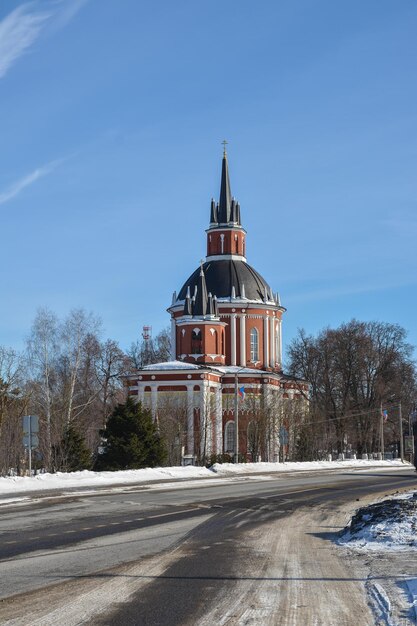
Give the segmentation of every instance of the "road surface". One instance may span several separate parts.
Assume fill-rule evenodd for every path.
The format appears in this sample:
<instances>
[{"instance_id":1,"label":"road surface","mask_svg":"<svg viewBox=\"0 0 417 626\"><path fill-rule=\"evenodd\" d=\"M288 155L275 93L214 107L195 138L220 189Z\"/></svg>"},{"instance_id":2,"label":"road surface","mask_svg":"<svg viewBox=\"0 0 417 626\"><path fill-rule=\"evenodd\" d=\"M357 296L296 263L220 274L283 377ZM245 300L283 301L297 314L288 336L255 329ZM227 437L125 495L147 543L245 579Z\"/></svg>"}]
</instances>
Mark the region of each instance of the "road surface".
<instances>
[{"instance_id":1,"label":"road surface","mask_svg":"<svg viewBox=\"0 0 417 626\"><path fill-rule=\"evenodd\" d=\"M14 505L0 504L0 623L9 626L70 626L78 624L125 626L234 625L307 626L369 626L376 623L366 596L366 576L355 571L334 543L335 534L344 526L355 508L395 490L413 489L417 480L411 469L391 471L386 469L295 474L192 481L192 488L162 484L151 489L141 485L72 494L41 496L33 502Z\"/></svg>"}]
</instances>

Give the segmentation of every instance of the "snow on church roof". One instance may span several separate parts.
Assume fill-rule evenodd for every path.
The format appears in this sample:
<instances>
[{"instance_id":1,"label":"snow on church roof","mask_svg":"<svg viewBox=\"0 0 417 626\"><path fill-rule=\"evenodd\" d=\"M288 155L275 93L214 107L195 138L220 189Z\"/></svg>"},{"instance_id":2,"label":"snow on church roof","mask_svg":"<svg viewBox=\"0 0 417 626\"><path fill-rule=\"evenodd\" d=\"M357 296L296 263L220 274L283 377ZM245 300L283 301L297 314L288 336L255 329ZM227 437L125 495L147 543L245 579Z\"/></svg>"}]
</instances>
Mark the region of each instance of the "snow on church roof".
<instances>
[{"instance_id":1,"label":"snow on church roof","mask_svg":"<svg viewBox=\"0 0 417 626\"><path fill-rule=\"evenodd\" d=\"M176 360L177 361L164 362L147 365L141 369L148 371L153 370L188 370L190 369L197 370L201 369L201 366Z\"/></svg>"},{"instance_id":2,"label":"snow on church roof","mask_svg":"<svg viewBox=\"0 0 417 626\"><path fill-rule=\"evenodd\" d=\"M216 369L225 374L253 374L255 375L268 374L272 373L264 370L248 367L234 366L229 366L215 365ZM276 372L273 373L276 374Z\"/></svg>"},{"instance_id":3,"label":"snow on church roof","mask_svg":"<svg viewBox=\"0 0 417 626\"><path fill-rule=\"evenodd\" d=\"M190 370L206 370L208 369L215 370L219 373L226 374L253 374L251 375L273 374L267 371L248 367L232 366L225 366L217 364L194 364L176 360L177 361L164 362L146 365L140 371L155 371Z\"/></svg>"}]
</instances>

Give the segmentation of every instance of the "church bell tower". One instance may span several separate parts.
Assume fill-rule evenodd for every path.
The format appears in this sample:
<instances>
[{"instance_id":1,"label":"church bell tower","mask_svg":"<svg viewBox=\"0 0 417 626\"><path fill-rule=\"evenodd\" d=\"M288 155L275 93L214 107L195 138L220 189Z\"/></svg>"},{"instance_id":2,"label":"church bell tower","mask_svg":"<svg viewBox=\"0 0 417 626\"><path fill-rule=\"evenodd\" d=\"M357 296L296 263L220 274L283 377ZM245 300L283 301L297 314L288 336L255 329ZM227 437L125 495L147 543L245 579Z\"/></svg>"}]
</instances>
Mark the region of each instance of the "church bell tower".
<instances>
[{"instance_id":1,"label":"church bell tower","mask_svg":"<svg viewBox=\"0 0 417 626\"><path fill-rule=\"evenodd\" d=\"M209 226L207 230L207 252L206 261L200 265L183 285L178 295L174 292L172 304L168 310L171 314L173 354L171 359L200 364L214 364L243 367L248 366L255 369L278 372L282 370L282 354L281 321L285 308L281 306L278 294L274 294L262 276L246 262L246 230L242 227L240 203L232 196L227 154L224 148L222 163L219 201L211 201Z\"/></svg>"}]
</instances>

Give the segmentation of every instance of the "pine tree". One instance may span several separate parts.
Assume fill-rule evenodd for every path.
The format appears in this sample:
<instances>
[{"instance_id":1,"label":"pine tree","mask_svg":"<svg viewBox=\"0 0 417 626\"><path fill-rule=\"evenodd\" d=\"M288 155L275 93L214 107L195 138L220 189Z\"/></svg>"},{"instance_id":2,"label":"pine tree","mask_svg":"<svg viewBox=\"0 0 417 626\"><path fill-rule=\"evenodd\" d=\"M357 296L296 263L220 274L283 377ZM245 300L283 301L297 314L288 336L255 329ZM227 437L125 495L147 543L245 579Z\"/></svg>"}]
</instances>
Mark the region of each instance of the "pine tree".
<instances>
[{"instance_id":1,"label":"pine tree","mask_svg":"<svg viewBox=\"0 0 417 626\"><path fill-rule=\"evenodd\" d=\"M160 437L150 411L143 408L140 403L137 404L129 397L125 404L119 404L114 410L106 425L106 430L100 431L105 441L105 449L103 454L99 455L96 462L96 469L105 470L136 469L159 466L165 462L167 455L165 446Z\"/></svg>"},{"instance_id":2,"label":"pine tree","mask_svg":"<svg viewBox=\"0 0 417 626\"><path fill-rule=\"evenodd\" d=\"M52 453L54 469L69 472L77 471L85 469L91 469L92 465L92 456L90 451L87 446L83 437L72 425L69 425L59 445L53 447Z\"/></svg>"}]
</instances>

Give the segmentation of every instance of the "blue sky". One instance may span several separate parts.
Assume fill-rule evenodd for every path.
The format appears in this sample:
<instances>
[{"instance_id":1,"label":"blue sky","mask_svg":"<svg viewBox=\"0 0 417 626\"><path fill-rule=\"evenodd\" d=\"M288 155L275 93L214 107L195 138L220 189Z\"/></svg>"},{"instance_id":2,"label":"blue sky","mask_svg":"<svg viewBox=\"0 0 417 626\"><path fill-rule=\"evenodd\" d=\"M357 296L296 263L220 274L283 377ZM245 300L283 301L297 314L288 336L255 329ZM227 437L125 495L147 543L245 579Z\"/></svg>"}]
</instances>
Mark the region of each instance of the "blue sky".
<instances>
[{"instance_id":1,"label":"blue sky","mask_svg":"<svg viewBox=\"0 0 417 626\"><path fill-rule=\"evenodd\" d=\"M417 3L413 0L263 0L162 1L154 0L42 0L31 2L0 1L0 270L1 274L0 345L22 348L37 308L47 306L61 316L80 306L101 316L106 334L126 348L139 337L143 324L153 325L154 334L167 325L170 298L204 257L211 196L219 197L222 139L227 138L232 191L241 203L242 221L248 232L247 259L266 279L287 308L283 337L288 344L300 326L311 332L355 318L399 323L409 331L409 341L417 346L416 312L417 308L417 175Z\"/></svg>"}]
</instances>

